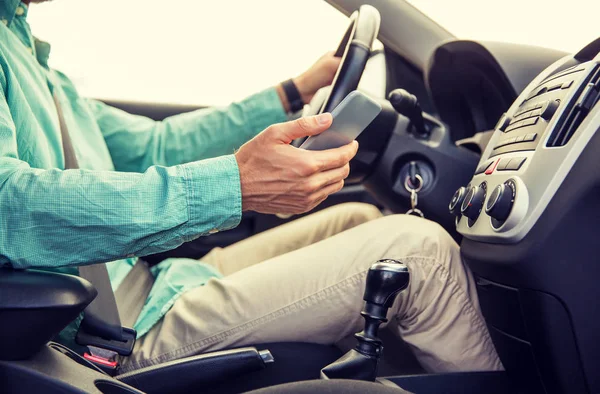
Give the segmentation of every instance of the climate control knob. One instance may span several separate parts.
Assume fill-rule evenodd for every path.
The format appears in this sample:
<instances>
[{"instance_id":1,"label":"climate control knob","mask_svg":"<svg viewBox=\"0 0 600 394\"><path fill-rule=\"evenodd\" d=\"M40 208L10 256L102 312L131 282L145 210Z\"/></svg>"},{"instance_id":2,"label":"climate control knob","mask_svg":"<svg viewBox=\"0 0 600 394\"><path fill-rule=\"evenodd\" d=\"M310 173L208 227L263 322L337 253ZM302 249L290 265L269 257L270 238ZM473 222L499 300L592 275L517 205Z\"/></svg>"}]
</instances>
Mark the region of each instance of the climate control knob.
<instances>
[{"instance_id":1,"label":"climate control knob","mask_svg":"<svg viewBox=\"0 0 600 394\"><path fill-rule=\"evenodd\" d=\"M462 203L461 208L461 213L469 219L471 225L475 222L479 216L483 207L486 195L486 184L482 183L481 185L477 186L472 186L468 191Z\"/></svg>"},{"instance_id":2,"label":"climate control knob","mask_svg":"<svg viewBox=\"0 0 600 394\"><path fill-rule=\"evenodd\" d=\"M458 217L459 216L461 215L461 206L467 193L467 191L466 187L460 187L455 193L451 200L449 204L449 209L450 213Z\"/></svg>"},{"instance_id":3,"label":"climate control knob","mask_svg":"<svg viewBox=\"0 0 600 394\"><path fill-rule=\"evenodd\" d=\"M514 181L510 180L497 186L491 194L486 206L486 213L495 221L494 224L496 228L503 223L508 217L513 207L516 191Z\"/></svg>"}]
</instances>

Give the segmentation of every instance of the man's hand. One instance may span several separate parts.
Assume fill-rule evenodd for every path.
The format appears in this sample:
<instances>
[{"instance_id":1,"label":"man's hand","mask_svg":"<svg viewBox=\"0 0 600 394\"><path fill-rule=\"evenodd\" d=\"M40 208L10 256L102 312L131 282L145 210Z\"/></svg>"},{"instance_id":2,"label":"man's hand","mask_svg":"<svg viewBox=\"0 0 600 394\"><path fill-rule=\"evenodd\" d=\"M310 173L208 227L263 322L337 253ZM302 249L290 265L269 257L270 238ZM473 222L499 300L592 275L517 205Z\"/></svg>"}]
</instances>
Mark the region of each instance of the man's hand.
<instances>
[{"instance_id":1,"label":"man's hand","mask_svg":"<svg viewBox=\"0 0 600 394\"><path fill-rule=\"evenodd\" d=\"M333 81L336 72L342 59L334 56L334 51L327 53L322 57L306 71L297 77L292 79L297 88L301 96L302 100L305 104L309 103L316 92L321 88L330 85ZM277 85L277 92L287 113L290 109L290 107L288 99L281 85Z\"/></svg>"},{"instance_id":2,"label":"man's hand","mask_svg":"<svg viewBox=\"0 0 600 394\"><path fill-rule=\"evenodd\" d=\"M235 156L239 166L242 195L242 209L266 213L274 213L297 214L309 211L326 199L329 195L340 190L344 184L344 180L349 174L349 162L356 154L359 144L355 141L340 148L322 151L310 151L297 148L289 145L292 140L302 137L316 135L328 129L332 122L331 114L326 113L317 116L302 118L294 121L273 125L242 146Z\"/></svg>"},{"instance_id":3,"label":"man's hand","mask_svg":"<svg viewBox=\"0 0 600 394\"><path fill-rule=\"evenodd\" d=\"M330 85L333 81L336 72L342 59L334 56L334 51L326 53L317 62L301 75L292 79L298 89L305 104L309 103L316 92L321 88Z\"/></svg>"}]
</instances>

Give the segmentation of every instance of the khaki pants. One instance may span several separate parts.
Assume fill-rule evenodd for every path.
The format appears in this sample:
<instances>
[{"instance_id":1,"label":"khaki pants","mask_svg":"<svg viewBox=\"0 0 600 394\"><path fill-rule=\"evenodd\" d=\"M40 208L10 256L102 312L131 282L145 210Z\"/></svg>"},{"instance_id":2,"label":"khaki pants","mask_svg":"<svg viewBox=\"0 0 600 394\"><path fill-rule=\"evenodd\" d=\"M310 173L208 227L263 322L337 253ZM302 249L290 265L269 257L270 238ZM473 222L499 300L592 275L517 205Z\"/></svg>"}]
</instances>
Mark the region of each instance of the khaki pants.
<instances>
[{"instance_id":1,"label":"khaki pants","mask_svg":"<svg viewBox=\"0 0 600 394\"><path fill-rule=\"evenodd\" d=\"M123 372L205 352L260 343L290 341L332 344L363 328L363 320L360 315L366 274L370 266L380 258L398 259L406 264L411 274L410 285L398 297L388 314L389 328L409 344L423 367L430 372L440 372L502 369L480 311L473 277L461 259L458 244L437 224L414 216L398 215L382 217L377 209L369 205L352 203L336 206L257 235L227 248L214 250L202 261L216 266L226 277L219 279L212 279L205 285L181 296L159 324L137 342L133 353L123 367Z\"/></svg>"}]
</instances>

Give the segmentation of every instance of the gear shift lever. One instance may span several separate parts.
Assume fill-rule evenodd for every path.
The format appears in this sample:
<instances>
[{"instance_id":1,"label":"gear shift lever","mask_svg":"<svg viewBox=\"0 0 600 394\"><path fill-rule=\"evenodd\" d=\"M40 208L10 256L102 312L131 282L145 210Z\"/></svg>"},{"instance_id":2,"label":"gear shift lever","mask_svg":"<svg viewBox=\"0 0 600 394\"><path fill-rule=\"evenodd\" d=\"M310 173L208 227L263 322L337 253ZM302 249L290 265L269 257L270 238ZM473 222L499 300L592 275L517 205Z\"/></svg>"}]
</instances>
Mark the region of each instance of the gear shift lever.
<instances>
[{"instance_id":1,"label":"gear shift lever","mask_svg":"<svg viewBox=\"0 0 600 394\"><path fill-rule=\"evenodd\" d=\"M364 330L356 334L357 345L338 360L322 369L321 377L325 379L350 379L375 381L378 364L382 354L383 347L382 342L377 336L380 324L385 323L388 310L392 305L397 295L409 285L409 273L407 267L399 261L386 259L378 261L368 271L364 295L365 305L361 314L365 320Z\"/></svg>"}]
</instances>

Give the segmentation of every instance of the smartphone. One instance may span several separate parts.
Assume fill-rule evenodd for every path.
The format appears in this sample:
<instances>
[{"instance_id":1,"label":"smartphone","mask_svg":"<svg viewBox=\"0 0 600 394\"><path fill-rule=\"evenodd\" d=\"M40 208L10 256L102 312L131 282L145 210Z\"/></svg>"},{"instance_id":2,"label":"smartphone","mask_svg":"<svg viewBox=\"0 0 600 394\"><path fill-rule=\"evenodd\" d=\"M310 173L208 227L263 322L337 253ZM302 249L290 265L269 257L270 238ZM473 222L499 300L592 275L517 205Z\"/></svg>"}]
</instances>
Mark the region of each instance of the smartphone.
<instances>
[{"instance_id":1,"label":"smartphone","mask_svg":"<svg viewBox=\"0 0 600 394\"><path fill-rule=\"evenodd\" d=\"M342 101L332 112L333 122L329 129L318 135L309 137L299 148L310 150L326 150L340 147L350 143L357 138L382 110L381 105L364 94L357 91L353 91L345 97Z\"/></svg>"}]
</instances>

